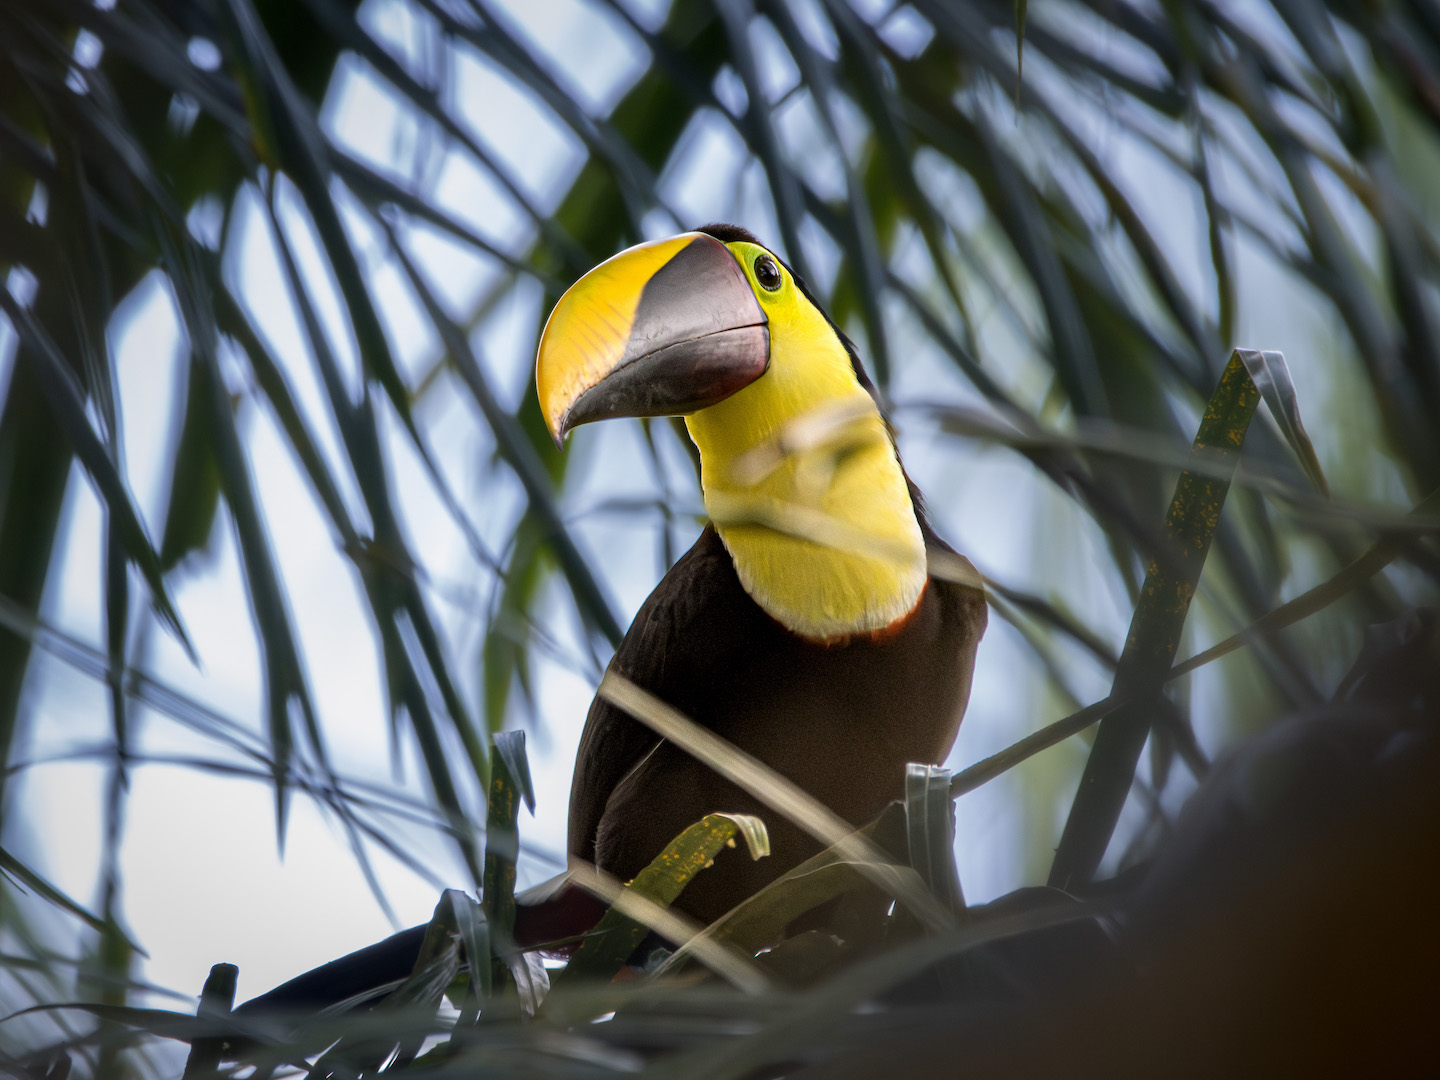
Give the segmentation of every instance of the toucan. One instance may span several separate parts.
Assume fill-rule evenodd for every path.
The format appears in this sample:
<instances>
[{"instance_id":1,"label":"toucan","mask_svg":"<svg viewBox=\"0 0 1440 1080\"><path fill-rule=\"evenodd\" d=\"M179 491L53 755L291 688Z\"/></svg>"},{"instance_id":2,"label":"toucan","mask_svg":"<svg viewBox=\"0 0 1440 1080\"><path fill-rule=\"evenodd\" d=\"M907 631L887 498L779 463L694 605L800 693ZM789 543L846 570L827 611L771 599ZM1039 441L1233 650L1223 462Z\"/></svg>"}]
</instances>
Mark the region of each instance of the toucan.
<instances>
[{"instance_id":1,"label":"toucan","mask_svg":"<svg viewBox=\"0 0 1440 1080\"><path fill-rule=\"evenodd\" d=\"M698 452L701 488L710 523L644 602L609 667L789 778L851 824L863 825L902 793L907 763L941 763L952 746L968 699L975 656L988 616L979 576L933 530L855 349L793 269L742 227L711 225L626 249L584 275L559 299L541 335L535 371L539 405L557 447L578 425L615 417L681 416ZM714 811L756 814L766 822L772 854L758 861L728 850L688 885L675 906L706 924L819 850L811 837L598 695L589 710L576 758L569 808L568 854L628 882L688 826ZM354 995L367 980L408 975L424 928L416 928L287 983L242 1009L325 1004ZM560 887L519 907L514 935L523 947L574 939L596 923L603 908L577 889ZM931 574L937 555L952 572Z\"/></svg>"},{"instance_id":2,"label":"toucan","mask_svg":"<svg viewBox=\"0 0 1440 1080\"><path fill-rule=\"evenodd\" d=\"M786 776L852 824L865 824L902 792L906 763L941 763L952 746L967 702L976 650L987 620L983 592L927 570L936 550L960 560L933 531L855 348L792 269L742 227L711 225L625 250L583 276L560 298L541 335L535 372L540 408L557 446L577 425L613 417L681 416L698 452L702 495L711 521L642 605L610 667ZM627 882L685 827L713 810L757 813L768 825L772 854L758 862L730 852L689 885L676 906L707 923L818 850L807 835L601 697L595 698L580 740L569 806L569 853Z\"/></svg>"}]
</instances>

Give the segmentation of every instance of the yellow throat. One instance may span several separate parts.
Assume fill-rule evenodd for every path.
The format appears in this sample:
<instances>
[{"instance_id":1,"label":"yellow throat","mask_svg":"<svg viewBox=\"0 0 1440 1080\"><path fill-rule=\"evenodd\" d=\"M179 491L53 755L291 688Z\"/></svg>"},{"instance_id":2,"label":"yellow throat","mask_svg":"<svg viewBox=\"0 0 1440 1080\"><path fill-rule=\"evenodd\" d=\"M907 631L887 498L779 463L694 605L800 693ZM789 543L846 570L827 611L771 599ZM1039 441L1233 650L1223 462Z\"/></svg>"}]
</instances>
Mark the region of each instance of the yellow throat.
<instances>
[{"instance_id":1,"label":"yellow throat","mask_svg":"<svg viewBox=\"0 0 1440 1080\"><path fill-rule=\"evenodd\" d=\"M803 638L829 641L884 629L912 612L927 581L925 546L903 473L879 410L855 376L849 356L826 318L803 294L782 266L779 286L767 290L755 278L755 261L769 252L755 244L738 242L727 245L743 268L770 322L770 366L763 376L725 400L688 415L686 425L700 453L703 500L747 592L769 615Z\"/></svg>"}]
</instances>

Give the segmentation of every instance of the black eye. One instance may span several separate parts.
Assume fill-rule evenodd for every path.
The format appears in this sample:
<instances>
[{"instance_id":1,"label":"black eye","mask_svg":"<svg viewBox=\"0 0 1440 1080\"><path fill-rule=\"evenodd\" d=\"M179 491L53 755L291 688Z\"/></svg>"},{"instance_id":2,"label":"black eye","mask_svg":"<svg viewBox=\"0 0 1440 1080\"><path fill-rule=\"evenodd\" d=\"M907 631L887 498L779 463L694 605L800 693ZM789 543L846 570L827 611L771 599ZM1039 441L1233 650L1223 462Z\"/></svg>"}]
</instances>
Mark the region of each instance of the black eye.
<instances>
[{"instance_id":1,"label":"black eye","mask_svg":"<svg viewBox=\"0 0 1440 1080\"><path fill-rule=\"evenodd\" d=\"M754 262L754 271L756 279L762 287L768 291L776 291L781 287L783 280L779 269L773 259L767 255L759 255Z\"/></svg>"}]
</instances>

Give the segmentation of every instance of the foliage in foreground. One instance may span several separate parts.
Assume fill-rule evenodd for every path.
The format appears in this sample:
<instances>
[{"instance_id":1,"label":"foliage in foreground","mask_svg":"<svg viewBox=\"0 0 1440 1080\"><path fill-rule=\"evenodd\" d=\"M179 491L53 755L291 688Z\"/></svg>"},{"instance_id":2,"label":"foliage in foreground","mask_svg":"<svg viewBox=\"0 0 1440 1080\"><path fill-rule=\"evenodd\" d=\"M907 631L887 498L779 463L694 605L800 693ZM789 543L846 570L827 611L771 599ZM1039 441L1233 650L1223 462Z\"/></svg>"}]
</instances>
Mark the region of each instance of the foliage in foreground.
<instances>
[{"instance_id":1,"label":"foliage in foreground","mask_svg":"<svg viewBox=\"0 0 1440 1080\"><path fill-rule=\"evenodd\" d=\"M511 941L519 805L532 797L522 734L498 735L491 774L484 885L479 903L453 890L442 896L407 979L348 996L325 1009L286 1013L257 1001L232 1014L235 968L215 967L196 1018L109 1006L88 1009L118 1027L191 1042L187 1079L231 1069L298 1069L327 1078L389 1073L594 1075L640 1069L672 1076L881 1075L901 1055L938 1064L960 1057L975 1075L1034 1075L1036 1069L1136 1070L1184 1050L1198 1075L1238 1062L1294 1065L1298 1057L1331 1071L1422 1061L1440 941L1425 911L1436 876L1427 852L1440 837L1440 682L1434 666L1434 612L1419 609L1379 629L1327 707L1276 727L1211 772L1158 852L1114 883L1092 885L1160 700L1242 443L1262 393L1278 411L1294 400L1281 356L1236 353L1211 398L1152 561L1111 695L1083 714L1102 725L1050 876L1057 887L1021 891L979 908L966 907L954 866L953 796L1018 761L1018 752L980 775L953 781L946 770L912 765L905 798L860 833L846 834L825 808L612 672L599 692L832 845L705 929L666 909L740 835L756 859L769 853L760 819L714 813L689 828L628 886L578 864L569 877L612 906L562 969L550 973ZM31 1062L27 1076L68 1071L70 1046L53 1046ZM1293 410L1286 426L1301 457L1314 456ZM649 932L680 948L641 956ZM1151 1021L1139 1039L1120 1038L1137 1012ZM1268 1012L1260 1029L1237 1019L1260 1007ZM77 1046L125 1037L104 1027ZM1049 732L1058 739L1080 721L1074 717ZM1326 1012L1348 1021L1326 1031ZM1083 1033L1073 1051L1052 1049Z\"/></svg>"}]
</instances>

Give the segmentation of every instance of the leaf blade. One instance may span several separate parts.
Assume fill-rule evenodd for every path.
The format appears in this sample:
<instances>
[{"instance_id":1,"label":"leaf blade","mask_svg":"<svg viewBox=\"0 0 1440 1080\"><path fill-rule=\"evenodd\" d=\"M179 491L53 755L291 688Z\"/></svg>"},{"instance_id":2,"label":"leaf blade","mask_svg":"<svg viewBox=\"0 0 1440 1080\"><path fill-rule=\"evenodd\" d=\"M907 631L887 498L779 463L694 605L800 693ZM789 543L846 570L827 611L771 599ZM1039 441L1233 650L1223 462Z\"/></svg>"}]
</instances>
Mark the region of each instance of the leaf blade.
<instances>
[{"instance_id":1,"label":"leaf blade","mask_svg":"<svg viewBox=\"0 0 1440 1080\"><path fill-rule=\"evenodd\" d=\"M756 860L768 854L768 838L762 821L747 815L713 813L687 827L625 887L627 894L640 897L663 909L669 909L696 875L710 867L715 857L741 835ZM612 906L586 936L565 969L563 980L566 985L582 979L610 979L627 963L651 927L626 913L625 906Z\"/></svg>"},{"instance_id":2,"label":"leaf blade","mask_svg":"<svg viewBox=\"0 0 1440 1080\"><path fill-rule=\"evenodd\" d=\"M1117 669L1111 696L1125 699L1119 709L1102 720L1052 864L1049 884L1062 889L1088 883L1101 862L1124 805L1151 725L1150 711L1177 651L1191 601L1223 508L1229 481L1185 472L1179 477L1166 519L1166 533L1172 544L1166 558L1152 559ZM1200 423L1193 450L1194 455L1234 467L1260 396L1238 352L1230 359Z\"/></svg>"}]
</instances>

